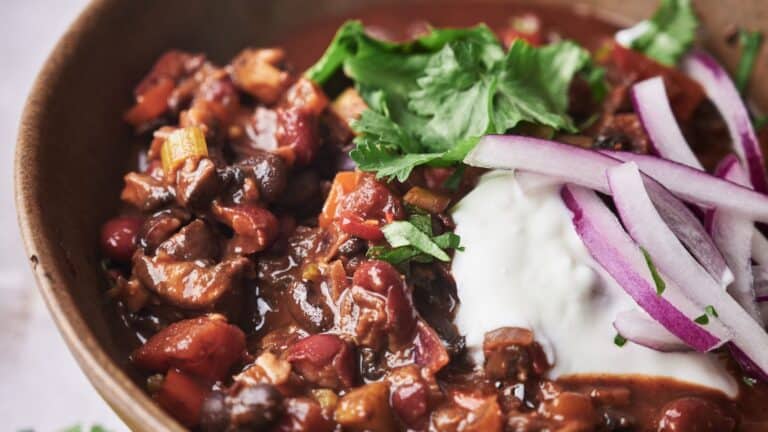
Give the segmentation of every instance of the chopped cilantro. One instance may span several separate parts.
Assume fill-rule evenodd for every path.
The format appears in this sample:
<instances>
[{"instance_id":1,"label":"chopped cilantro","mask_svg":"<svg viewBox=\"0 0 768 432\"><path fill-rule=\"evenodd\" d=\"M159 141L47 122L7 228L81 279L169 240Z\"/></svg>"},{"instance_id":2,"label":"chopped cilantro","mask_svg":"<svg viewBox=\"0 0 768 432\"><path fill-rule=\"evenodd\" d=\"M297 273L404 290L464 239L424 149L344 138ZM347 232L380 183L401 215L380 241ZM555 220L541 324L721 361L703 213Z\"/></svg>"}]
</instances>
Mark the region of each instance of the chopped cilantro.
<instances>
[{"instance_id":1,"label":"chopped cilantro","mask_svg":"<svg viewBox=\"0 0 768 432\"><path fill-rule=\"evenodd\" d=\"M507 54L493 32L485 24L463 29L434 29L426 35L407 43L392 43L376 40L368 36L360 22L352 21L342 26L324 55L305 75L322 85L340 68L353 82L369 107L353 125L358 135L355 140L356 148L349 154L361 170L376 172L378 178L405 180L414 167L421 165L452 166L460 162L481 136L490 133L504 133L522 123L531 123L568 131L577 130L567 113L569 84L576 73L583 73L593 89L604 87L604 76L592 65L589 53L571 41L564 41L538 48L533 47L521 40L514 41Z\"/></svg>"},{"instance_id":2,"label":"chopped cilantro","mask_svg":"<svg viewBox=\"0 0 768 432\"><path fill-rule=\"evenodd\" d=\"M368 249L368 257L387 261L393 264L401 264L408 261L423 262L431 262L436 259L445 262L451 260L446 251L451 249L462 250L459 236L451 232L447 232L437 236L433 236L431 215L415 213L411 215L407 221L396 221L383 226L382 231L390 246L375 246Z\"/></svg>"},{"instance_id":3,"label":"chopped cilantro","mask_svg":"<svg viewBox=\"0 0 768 432\"><path fill-rule=\"evenodd\" d=\"M707 325L709 322L709 318L707 314L706 313L694 319L695 322L701 325Z\"/></svg>"},{"instance_id":4,"label":"chopped cilantro","mask_svg":"<svg viewBox=\"0 0 768 432\"><path fill-rule=\"evenodd\" d=\"M642 22L633 28L642 31L630 43L630 47L663 64L670 66L676 65L679 60L688 50L693 43L698 25L698 20L694 12L691 0L661 0L658 8L651 19Z\"/></svg>"},{"instance_id":5,"label":"chopped cilantro","mask_svg":"<svg viewBox=\"0 0 768 432\"><path fill-rule=\"evenodd\" d=\"M645 249L641 247L641 250L644 256L654 282L656 287L657 294L661 296L666 288L665 283L663 279L660 275L649 253Z\"/></svg>"},{"instance_id":6,"label":"chopped cilantro","mask_svg":"<svg viewBox=\"0 0 768 432\"><path fill-rule=\"evenodd\" d=\"M739 44L741 45L742 51L735 78L737 87L741 93L744 93L749 82L751 74L762 44L763 38L762 33L755 31L751 31L739 30Z\"/></svg>"},{"instance_id":7,"label":"chopped cilantro","mask_svg":"<svg viewBox=\"0 0 768 432\"><path fill-rule=\"evenodd\" d=\"M719 317L719 316L716 310L712 305L709 305L705 307L705 313L711 316L715 317Z\"/></svg>"},{"instance_id":8,"label":"chopped cilantro","mask_svg":"<svg viewBox=\"0 0 768 432\"><path fill-rule=\"evenodd\" d=\"M614 344L619 347L623 347L627 342L627 339L621 335L617 333L614 339Z\"/></svg>"}]
</instances>

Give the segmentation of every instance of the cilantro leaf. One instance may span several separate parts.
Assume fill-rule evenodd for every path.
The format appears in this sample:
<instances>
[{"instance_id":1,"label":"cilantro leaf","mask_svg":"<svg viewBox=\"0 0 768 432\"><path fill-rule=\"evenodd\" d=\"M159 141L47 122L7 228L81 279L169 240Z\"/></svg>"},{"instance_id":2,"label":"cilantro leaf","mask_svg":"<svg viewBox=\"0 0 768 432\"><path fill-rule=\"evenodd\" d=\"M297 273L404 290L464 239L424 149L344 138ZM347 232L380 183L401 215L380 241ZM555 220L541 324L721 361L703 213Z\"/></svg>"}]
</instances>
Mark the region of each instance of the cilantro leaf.
<instances>
[{"instance_id":1,"label":"cilantro leaf","mask_svg":"<svg viewBox=\"0 0 768 432\"><path fill-rule=\"evenodd\" d=\"M340 69L351 79L369 108L353 126L357 133L356 148L349 154L362 170L376 172L378 178L405 180L414 167L421 165L450 166L460 162L481 136L490 133L504 133L523 122L574 132L575 126L567 114L568 88L574 75L584 71L592 89L599 89L605 80L598 69L591 70L590 54L572 42L562 42L537 49L517 40L507 54L494 34L485 24L463 29L433 29L426 35L408 43L393 43L376 40L366 35L361 23L353 21L343 25L324 55L305 75L321 85Z\"/></svg>"},{"instance_id":2,"label":"cilantro leaf","mask_svg":"<svg viewBox=\"0 0 768 432\"><path fill-rule=\"evenodd\" d=\"M395 221L383 227L382 231L390 247L382 246L375 246L368 249L368 257L384 260L396 265L409 261L413 261L425 263L432 262L436 259L445 262L451 260L446 251L450 249L462 250L459 236L451 232L447 232L437 236L433 236L432 225L432 218L429 214L413 213L407 221Z\"/></svg>"},{"instance_id":3,"label":"cilantro leaf","mask_svg":"<svg viewBox=\"0 0 768 432\"><path fill-rule=\"evenodd\" d=\"M763 37L762 33L755 31L749 32L742 29L739 33L739 42L742 48L742 53L739 61L735 79L737 87L741 93L744 93L749 82L749 80L763 41Z\"/></svg>"},{"instance_id":4,"label":"cilantro leaf","mask_svg":"<svg viewBox=\"0 0 768 432\"><path fill-rule=\"evenodd\" d=\"M632 28L643 31L631 41L630 47L668 66L674 66L690 47L694 41L698 22L692 6L691 0L661 0L659 7L651 19L643 22Z\"/></svg>"},{"instance_id":5,"label":"cilantro leaf","mask_svg":"<svg viewBox=\"0 0 768 432\"><path fill-rule=\"evenodd\" d=\"M446 262L450 261L450 257L424 232L420 230L410 222L406 221L395 221L383 227L382 230L386 239L392 247L396 248L406 246L410 246L441 261Z\"/></svg>"}]
</instances>

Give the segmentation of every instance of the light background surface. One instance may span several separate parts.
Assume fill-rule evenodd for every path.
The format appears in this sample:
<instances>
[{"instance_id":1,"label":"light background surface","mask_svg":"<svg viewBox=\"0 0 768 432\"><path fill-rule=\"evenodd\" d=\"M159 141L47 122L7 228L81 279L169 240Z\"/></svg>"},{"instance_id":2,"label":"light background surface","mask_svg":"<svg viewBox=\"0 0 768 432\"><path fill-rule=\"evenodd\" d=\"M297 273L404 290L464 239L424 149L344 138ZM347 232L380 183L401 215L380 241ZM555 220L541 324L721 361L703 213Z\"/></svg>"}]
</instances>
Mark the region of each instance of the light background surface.
<instances>
[{"instance_id":1,"label":"light background surface","mask_svg":"<svg viewBox=\"0 0 768 432\"><path fill-rule=\"evenodd\" d=\"M76 364L55 327L37 290L25 256L18 231L13 200L12 167L17 128L24 102L38 71L57 40L86 4L88 0L0 0L0 117L0 417L3 431L34 430L38 432L59 431L75 424L86 426L100 424L112 431L128 430L95 391Z\"/></svg>"}]
</instances>

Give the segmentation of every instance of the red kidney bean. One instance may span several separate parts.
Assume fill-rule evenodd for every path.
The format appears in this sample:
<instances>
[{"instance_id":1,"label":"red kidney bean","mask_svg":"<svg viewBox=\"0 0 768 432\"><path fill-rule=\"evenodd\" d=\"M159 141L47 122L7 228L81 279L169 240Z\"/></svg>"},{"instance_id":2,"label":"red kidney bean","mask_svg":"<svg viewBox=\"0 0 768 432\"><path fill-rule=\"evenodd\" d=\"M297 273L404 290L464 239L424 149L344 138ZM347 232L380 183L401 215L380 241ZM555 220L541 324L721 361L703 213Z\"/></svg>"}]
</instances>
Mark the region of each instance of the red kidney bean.
<instances>
[{"instance_id":1,"label":"red kidney bean","mask_svg":"<svg viewBox=\"0 0 768 432\"><path fill-rule=\"evenodd\" d=\"M662 410L658 425L658 432L676 432L680 431L691 432L732 432L735 428L735 420L723 413L722 410L712 403L696 397L684 397L668 403Z\"/></svg>"},{"instance_id":2,"label":"red kidney bean","mask_svg":"<svg viewBox=\"0 0 768 432\"><path fill-rule=\"evenodd\" d=\"M137 242L137 235L142 226L143 220L137 217L124 216L114 218L108 221L102 226L101 233L101 248L107 257L116 261L123 262L129 262L136 248Z\"/></svg>"},{"instance_id":3,"label":"red kidney bean","mask_svg":"<svg viewBox=\"0 0 768 432\"><path fill-rule=\"evenodd\" d=\"M399 287L403 285L403 281L402 277L395 267L385 261L375 260L370 260L359 265L353 276L353 284L377 293L386 295L391 287Z\"/></svg>"},{"instance_id":4,"label":"red kidney bean","mask_svg":"<svg viewBox=\"0 0 768 432\"><path fill-rule=\"evenodd\" d=\"M427 384L421 376L417 367L409 366L397 369L387 378L390 383L390 402L393 409L403 422L411 428L419 430L424 429L424 425L428 412L428 388Z\"/></svg>"},{"instance_id":5,"label":"red kidney bean","mask_svg":"<svg viewBox=\"0 0 768 432\"><path fill-rule=\"evenodd\" d=\"M415 360L417 364L426 368L432 373L435 373L447 365L450 360L449 356L438 335L429 325L419 320L416 327L416 336L414 341L415 349Z\"/></svg>"},{"instance_id":6,"label":"red kidney bean","mask_svg":"<svg viewBox=\"0 0 768 432\"><path fill-rule=\"evenodd\" d=\"M323 387L338 388L351 387L354 383L354 354L349 344L337 336L330 334L316 334L298 341L287 350L287 359L304 378Z\"/></svg>"}]
</instances>

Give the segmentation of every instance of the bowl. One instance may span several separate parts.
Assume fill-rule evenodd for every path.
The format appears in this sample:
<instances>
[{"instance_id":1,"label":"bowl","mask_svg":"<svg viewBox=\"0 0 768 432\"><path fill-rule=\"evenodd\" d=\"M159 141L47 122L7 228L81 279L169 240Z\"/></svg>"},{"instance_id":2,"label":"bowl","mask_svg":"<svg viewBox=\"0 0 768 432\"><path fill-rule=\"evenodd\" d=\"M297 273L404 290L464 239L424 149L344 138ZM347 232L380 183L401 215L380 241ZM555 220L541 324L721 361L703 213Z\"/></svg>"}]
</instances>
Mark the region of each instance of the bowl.
<instances>
[{"instance_id":1,"label":"bowl","mask_svg":"<svg viewBox=\"0 0 768 432\"><path fill-rule=\"evenodd\" d=\"M306 26L313 28L313 37L288 50L301 50L302 58L318 57L337 25L370 6L377 9L366 16L383 22L396 19L398 11L407 17L429 19L438 12L442 17L436 25L472 24L470 17L482 17L486 9L508 4L510 13L566 5L583 14L598 14L617 24L629 24L651 14L655 1L632 2L601 0L583 1L574 6L570 0L532 2L493 0L476 1L350 0L259 0L97 0L92 2L64 35L41 70L24 110L16 152L15 171L17 210L28 257L48 307L72 353L98 392L133 430L184 430L141 390L139 375L128 366L131 336L116 322L113 309L103 301L106 282L99 269L98 233L100 225L117 211L122 176L130 167L138 140L121 120L121 114L131 103L132 88L164 49L177 48L203 52L218 62L225 62L244 47L280 44L281 37ZM703 22L702 42L733 68L738 58L738 49L725 43L725 35L738 25L768 31L768 2L740 0L738 7L715 0L695 0ZM768 86L752 90L757 101L766 101ZM766 76L768 63L759 61L756 74Z\"/></svg>"}]
</instances>

